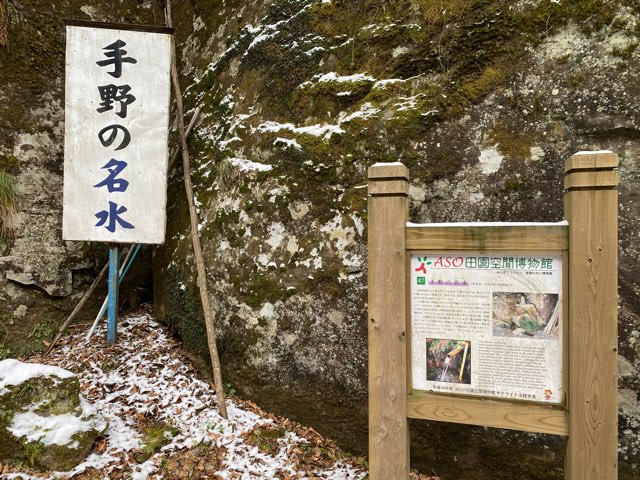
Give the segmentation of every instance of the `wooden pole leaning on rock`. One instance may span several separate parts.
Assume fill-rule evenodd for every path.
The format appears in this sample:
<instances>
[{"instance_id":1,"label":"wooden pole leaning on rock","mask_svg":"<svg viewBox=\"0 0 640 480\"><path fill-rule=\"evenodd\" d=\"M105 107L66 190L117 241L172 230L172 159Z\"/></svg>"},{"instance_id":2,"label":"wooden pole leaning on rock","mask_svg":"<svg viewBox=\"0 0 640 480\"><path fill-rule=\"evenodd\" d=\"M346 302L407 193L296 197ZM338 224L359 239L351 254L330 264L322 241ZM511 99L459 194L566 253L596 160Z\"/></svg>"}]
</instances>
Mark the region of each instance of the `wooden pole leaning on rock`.
<instances>
[{"instance_id":1,"label":"wooden pole leaning on rock","mask_svg":"<svg viewBox=\"0 0 640 480\"><path fill-rule=\"evenodd\" d=\"M201 112L201 108L199 105L194 112L188 125L185 133L186 137L188 137L194 126ZM167 172L171 172L171 170L174 166L178 158L179 154L181 150L181 147L178 147L172 156L168 165Z\"/></svg>"},{"instance_id":2,"label":"wooden pole leaning on rock","mask_svg":"<svg viewBox=\"0 0 640 480\"><path fill-rule=\"evenodd\" d=\"M226 420L228 417L225 401L224 385L222 379L220 362L217 350L214 317L209 301L205 266L197 227L199 222L195 203L190 171L189 152L186 140L183 112L182 94L178 81L177 60L175 46L175 39L172 39L172 53L173 58L171 74L176 99L178 126L182 153L184 182L186 195L189 206L191 230L191 236L197 268L197 281L204 313L208 344L214 378L217 404L220 413ZM166 25L172 28L171 1L167 0L165 12Z\"/></svg>"},{"instance_id":3,"label":"wooden pole leaning on rock","mask_svg":"<svg viewBox=\"0 0 640 480\"><path fill-rule=\"evenodd\" d=\"M409 478L409 432L407 418L407 374L406 287L405 227L408 216L408 202L409 180L407 168L401 164L376 164L368 169L368 244L369 266L368 278L369 424L369 474L371 480L403 480Z\"/></svg>"},{"instance_id":4,"label":"wooden pole leaning on rock","mask_svg":"<svg viewBox=\"0 0 640 480\"><path fill-rule=\"evenodd\" d=\"M570 480L617 480L618 434L617 391L617 254L618 184L618 155L608 151L598 152L579 152L568 159L565 165L565 216L569 223L569 350L570 354L569 377L569 432L566 462L566 478Z\"/></svg>"},{"instance_id":5,"label":"wooden pole leaning on rock","mask_svg":"<svg viewBox=\"0 0 640 480\"><path fill-rule=\"evenodd\" d=\"M76 306L62 326L60 328L57 334L43 355L48 355L55 346L62 336L70 324L80 311L88 300L99 283L104 277L107 271L108 271L109 263L107 262L102 269L89 288L85 293L80 301Z\"/></svg>"}]
</instances>

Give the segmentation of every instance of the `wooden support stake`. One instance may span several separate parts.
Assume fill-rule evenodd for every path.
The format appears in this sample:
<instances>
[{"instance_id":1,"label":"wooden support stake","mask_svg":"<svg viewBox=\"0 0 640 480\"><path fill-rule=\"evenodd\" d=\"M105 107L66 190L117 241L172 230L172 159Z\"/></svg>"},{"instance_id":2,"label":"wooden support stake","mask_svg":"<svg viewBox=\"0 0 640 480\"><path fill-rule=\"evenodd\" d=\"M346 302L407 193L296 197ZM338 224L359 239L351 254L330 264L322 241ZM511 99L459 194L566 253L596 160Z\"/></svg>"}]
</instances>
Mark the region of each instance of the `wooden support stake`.
<instances>
[{"instance_id":1,"label":"wooden support stake","mask_svg":"<svg viewBox=\"0 0 640 480\"><path fill-rule=\"evenodd\" d=\"M374 480L400 480L409 478L409 433L407 419L407 341L406 322L405 227L408 216L408 171L405 166L397 164L376 164L369 168L368 229L368 244L369 266L368 276L369 428L369 479Z\"/></svg>"},{"instance_id":2,"label":"wooden support stake","mask_svg":"<svg viewBox=\"0 0 640 480\"><path fill-rule=\"evenodd\" d=\"M565 166L565 216L569 223L570 234L569 247L569 435L566 465L566 478L570 480L617 480L617 252L618 184L616 168L618 164L617 156L611 152L581 152L568 159Z\"/></svg>"},{"instance_id":3,"label":"wooden support stake","mask_svg":"<svg viewBox=\"0 0 640 480\"><path fill-rule=\"evenodd\" d=\"M85 293L80 301L76 306L62 326L60 328L54 339L45 352L44 356L47 356L55 346L62 336L70 324L80 311L91 296L96 287L105 276L109 266L108 261L104 266L99 274Z\"/></svg>"},{"instance_id":4,"label":"wooden support stake","mask_svg":"<svg viewBox=\"0 0 640 480\"><path fill-rule=\"evenodd\" d=\"M182 95L178 80L177 61L175 49L175 39L172 37L172 46L173 58L171 75L176 99L178 125L181 143L183 166L184 183L189 207L191 227L191 236L197 268L197 281L204 313L208 344L212 365L218 409L222 417L228 418L225 401L225 394L216 342L216 338L214 322L214 315L209 300L205 266L197 227L199 223L198 216L194 200L189 161L189 152L186 140L184 121L184 110L182 100ZM167 26L172 28L171 1L167 0L165 14Z\"/></svg>"},{"instance_id":5,"label":"wooden support stake","mask_svg":"<svg viewBox=\"0 0 640 480\"><path fill-rule=\"evenodd\" d=\"M117 246L110 246L109 251L109 265L108 288L108 317L107 340L108 345L114 345L116 340L117 332L118 288L118 281L119 255Z\"/></svg>"},{"instance_id":6,"label":"wooden support stake","mask_svg":"<svg viewBox=\"0 0 640 480\"><path fill-rule=\"evenodd\" d=\"M194 112L189 123L185 132L186 137L189 136L202 110L199 105ZM170 172L174 166L178 158L181 149L180 145L173 154L168 165L167 172Z\"/></svg>"}]
</instances>

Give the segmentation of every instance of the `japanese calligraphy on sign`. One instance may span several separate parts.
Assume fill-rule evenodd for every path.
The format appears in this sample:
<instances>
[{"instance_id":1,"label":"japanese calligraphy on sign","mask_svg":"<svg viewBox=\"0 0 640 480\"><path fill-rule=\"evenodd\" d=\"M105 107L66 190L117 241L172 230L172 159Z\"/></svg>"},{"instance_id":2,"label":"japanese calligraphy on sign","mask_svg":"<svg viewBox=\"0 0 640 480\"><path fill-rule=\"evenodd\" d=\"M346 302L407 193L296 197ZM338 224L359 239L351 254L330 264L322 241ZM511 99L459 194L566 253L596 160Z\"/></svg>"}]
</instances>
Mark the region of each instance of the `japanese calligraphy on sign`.
<instances>
[{"instance_id":1,"label":"japanese calligraphy on sign","mask_svg":"<svg viewBox=\"0 0 640 480\"><path fill-rule=\"evenodd\" d=\"M169 33L107 28L100 24L67 25L63 239L68 240L160 244L164 242L166 217L166 184L168 125L170 85L171 37Z\"/></svg>"},{"instance_id":2,"label":"japanese calligraphy on sign","mask_svg":"<svg viewBox=\"0 0 640 480\"><path fill-rule=\"evenodd\" d=\"M413 255L411 259L411 314L412 388L419 390L553 403L561 403L564 395L563 378L562 257L545 255L428 253Z\"/></svg>"}]
</instances>

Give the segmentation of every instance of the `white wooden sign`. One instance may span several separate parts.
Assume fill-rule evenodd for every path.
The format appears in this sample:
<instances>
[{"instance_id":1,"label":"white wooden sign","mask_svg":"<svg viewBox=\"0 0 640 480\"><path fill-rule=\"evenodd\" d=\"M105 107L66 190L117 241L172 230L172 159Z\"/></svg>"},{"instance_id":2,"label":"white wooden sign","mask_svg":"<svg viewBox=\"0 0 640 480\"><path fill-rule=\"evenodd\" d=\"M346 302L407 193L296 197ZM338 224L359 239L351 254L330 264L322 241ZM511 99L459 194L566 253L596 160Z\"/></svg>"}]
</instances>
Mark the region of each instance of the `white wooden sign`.
<instances>
[{"instance_id":1,"label":"white wooden sign","mask_svg":"<svg viewBox=\"0 0 640 480\"><path fill-rule=\"evenodd\" d=\"M67 23L66 68L65 137L63 240L159 244L164 243L166 216L166 182L171 60L171 35L164 29L149 31L130 30L123 26L108 29L102 24Z\"/></svg>"}]
</instances>

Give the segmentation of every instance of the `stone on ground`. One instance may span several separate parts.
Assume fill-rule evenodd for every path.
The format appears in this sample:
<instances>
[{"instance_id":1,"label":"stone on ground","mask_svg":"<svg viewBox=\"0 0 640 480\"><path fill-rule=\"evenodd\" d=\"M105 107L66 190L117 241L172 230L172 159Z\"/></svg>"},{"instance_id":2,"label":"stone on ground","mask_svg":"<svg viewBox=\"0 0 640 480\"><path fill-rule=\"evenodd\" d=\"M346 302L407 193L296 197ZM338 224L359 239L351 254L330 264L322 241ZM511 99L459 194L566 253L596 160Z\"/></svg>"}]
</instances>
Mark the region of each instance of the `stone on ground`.
<instances>
[{"instance_id":1,"label":"stone on ground","mask_svg":"<svg viewBox=\"0 0 640 480\"><path fill-rule=\"evenodd\" d=\"M106 431L107 422L80 394L78 378L70 371L47 365L25 363L12 359L0 361L0 463L25 462L36 468L58 471L70 470L85 458L97 438Z\"/></svg>"}]
</instances>

